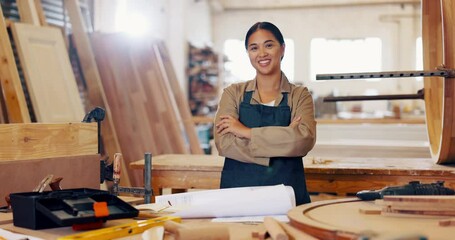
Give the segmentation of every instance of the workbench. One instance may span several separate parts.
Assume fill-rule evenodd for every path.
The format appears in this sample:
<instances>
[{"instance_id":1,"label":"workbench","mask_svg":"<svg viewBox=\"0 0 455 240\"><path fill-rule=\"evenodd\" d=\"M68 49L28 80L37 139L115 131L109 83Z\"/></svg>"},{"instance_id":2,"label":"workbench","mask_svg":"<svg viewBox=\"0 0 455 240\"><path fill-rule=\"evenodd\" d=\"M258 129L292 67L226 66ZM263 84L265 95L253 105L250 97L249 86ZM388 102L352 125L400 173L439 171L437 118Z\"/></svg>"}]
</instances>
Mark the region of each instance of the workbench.
<instances>
[{"instance_id":1,"label":"workbench","mask_svg":"<svg viewBox=\"0 0 455 240\"><path fill-rule=\"evenodd\" d=\"M378 189L389 186L403 185L416 180L426 183L438 181L445 181L445 187L455 188L455 165L439 165L429 158L334 158L330 159L324 158L309 157L304 159L304 164L307 187L311 193L332 193L342 196L351 195L361 190ZM152 157L152 187L155 195L161 195L164 188L177 189L219 189L221 172L224 161L223 157L212 155L201 155L167 154ZM140 160L130 163L132 169L143 169L144 161Z\"/></svg>"},{"instance_id":2,"label":"workbench","mask_svg":"<svg viewBox=\"0 0 455 240\"><path fill-rule=\"evenodd\" d=\"M47 229L37 230L33 230L14 226L12 222L12 213L0 213L0 229L2 229L13 232L23 234L48 240L58 239L60 237L80 233L81 231L74 232L71 227L64 227ZM263 224L259 224L229 223L220 223L210 222L210 219L183 219L181 223L189 227L195 227L203 225L206 226L217 226L221 225L229 227L229 232L231 239L242 240L253 240L252 235L252 231L265 231L265 228ZM103 227L110 227L133 222L135 219L126 218L127 219L108 220ZM118 239L138 240L142 240L141 234L137 234L135 235ZM174 239L172 235L166 233L164 239L166 240L170 240Z\"/></svg>"}]
</instances>

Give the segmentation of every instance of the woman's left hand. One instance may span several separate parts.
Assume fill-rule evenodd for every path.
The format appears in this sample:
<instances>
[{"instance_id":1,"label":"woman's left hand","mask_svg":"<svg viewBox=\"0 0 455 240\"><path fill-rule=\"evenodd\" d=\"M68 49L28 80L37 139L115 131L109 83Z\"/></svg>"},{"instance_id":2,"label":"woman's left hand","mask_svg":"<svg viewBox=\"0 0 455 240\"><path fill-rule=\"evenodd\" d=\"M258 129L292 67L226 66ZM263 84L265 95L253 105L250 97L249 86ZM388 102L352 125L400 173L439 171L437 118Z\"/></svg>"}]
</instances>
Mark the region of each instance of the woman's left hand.
<instances>
[{"instance_id":1,"label":"woman's left hand","mask_svg":"<svg viewBox=\"0 0 455 240\"><path fill-rule=\"evenodd\" d=\"M251 129L245 126L237 119L229 115L224 115L220 116L220 120L221 119L216 126L216 130L218 134L223 135L227 133L231 133L240 138L245 138L250 139L251 137Z\"/></svg>"}]
</instances>

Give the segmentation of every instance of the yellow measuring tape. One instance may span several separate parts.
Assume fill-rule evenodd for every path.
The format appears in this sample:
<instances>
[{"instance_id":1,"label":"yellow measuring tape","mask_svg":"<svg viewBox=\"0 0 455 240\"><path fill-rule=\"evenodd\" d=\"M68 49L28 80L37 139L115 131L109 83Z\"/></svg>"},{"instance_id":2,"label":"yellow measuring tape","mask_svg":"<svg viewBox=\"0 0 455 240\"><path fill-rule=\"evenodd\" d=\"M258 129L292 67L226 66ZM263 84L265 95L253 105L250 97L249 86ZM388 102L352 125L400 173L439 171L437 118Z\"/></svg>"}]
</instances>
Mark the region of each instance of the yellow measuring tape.
<instances>
[{"instance_id":1,"label":"yellow measuring tape","mask_svg":"<svg viewBox=\"0 0 455 240\"><path fill-rule=\"evenodd\" d=\"M150 228L163 225L165 221L170 221L181 222L181 218L173 216L165 216L161 217L124 224L106 228L99 229L82 233L71 235L66 236L58 238L58 240L73 240L77 239L86 240L101 240L119 238L132 235L138 234L143 232Z\"/></svg>"}]
</instances>

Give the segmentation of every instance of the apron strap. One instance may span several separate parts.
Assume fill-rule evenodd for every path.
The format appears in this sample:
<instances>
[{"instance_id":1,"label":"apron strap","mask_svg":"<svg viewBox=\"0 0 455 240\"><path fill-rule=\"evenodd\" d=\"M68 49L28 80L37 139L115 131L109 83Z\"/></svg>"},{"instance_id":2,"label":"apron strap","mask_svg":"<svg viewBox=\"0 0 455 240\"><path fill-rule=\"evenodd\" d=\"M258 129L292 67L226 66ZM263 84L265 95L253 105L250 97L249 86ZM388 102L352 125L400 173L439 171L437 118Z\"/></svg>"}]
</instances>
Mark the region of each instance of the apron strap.
<instances>
[{"instance_id":1,"label":"apron strap","mask_svg":"<svg viewBox=\"0 0 455 240\"><path fill-rule=\"evenodd\" d=\"M244 93L244 98L242 102L248 104L250 104L253 92L254 91L248 91Z\"/></svg>"}]
</instances>

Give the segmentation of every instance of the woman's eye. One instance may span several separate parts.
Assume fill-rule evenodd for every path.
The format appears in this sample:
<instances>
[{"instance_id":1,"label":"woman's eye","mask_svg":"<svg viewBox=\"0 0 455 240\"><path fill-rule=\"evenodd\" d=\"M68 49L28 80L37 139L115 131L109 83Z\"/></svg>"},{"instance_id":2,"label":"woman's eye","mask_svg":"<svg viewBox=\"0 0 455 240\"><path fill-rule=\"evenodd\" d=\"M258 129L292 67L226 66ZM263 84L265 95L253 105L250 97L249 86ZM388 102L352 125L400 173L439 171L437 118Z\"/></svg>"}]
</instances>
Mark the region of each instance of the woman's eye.
<instances>
[{"instance_id":1,"label":"woman's eye","mask_svg":"<svg viewBox=\"0 0 455 240\"><path fill-rule=\"evenodd\" d=\"M257 47L250 47L250 51L256 51L257 49Z\"/></svg>"},{"instance_id":2,"label":"woman's eye","mask_svg":"<svg viewBox=\"0 0 455 240\"><path fill-rule=\"evenodd\" d=\"M273 44L266 44L266 48L269 48L273 47Z\"/></svg>"}]
</instances>

